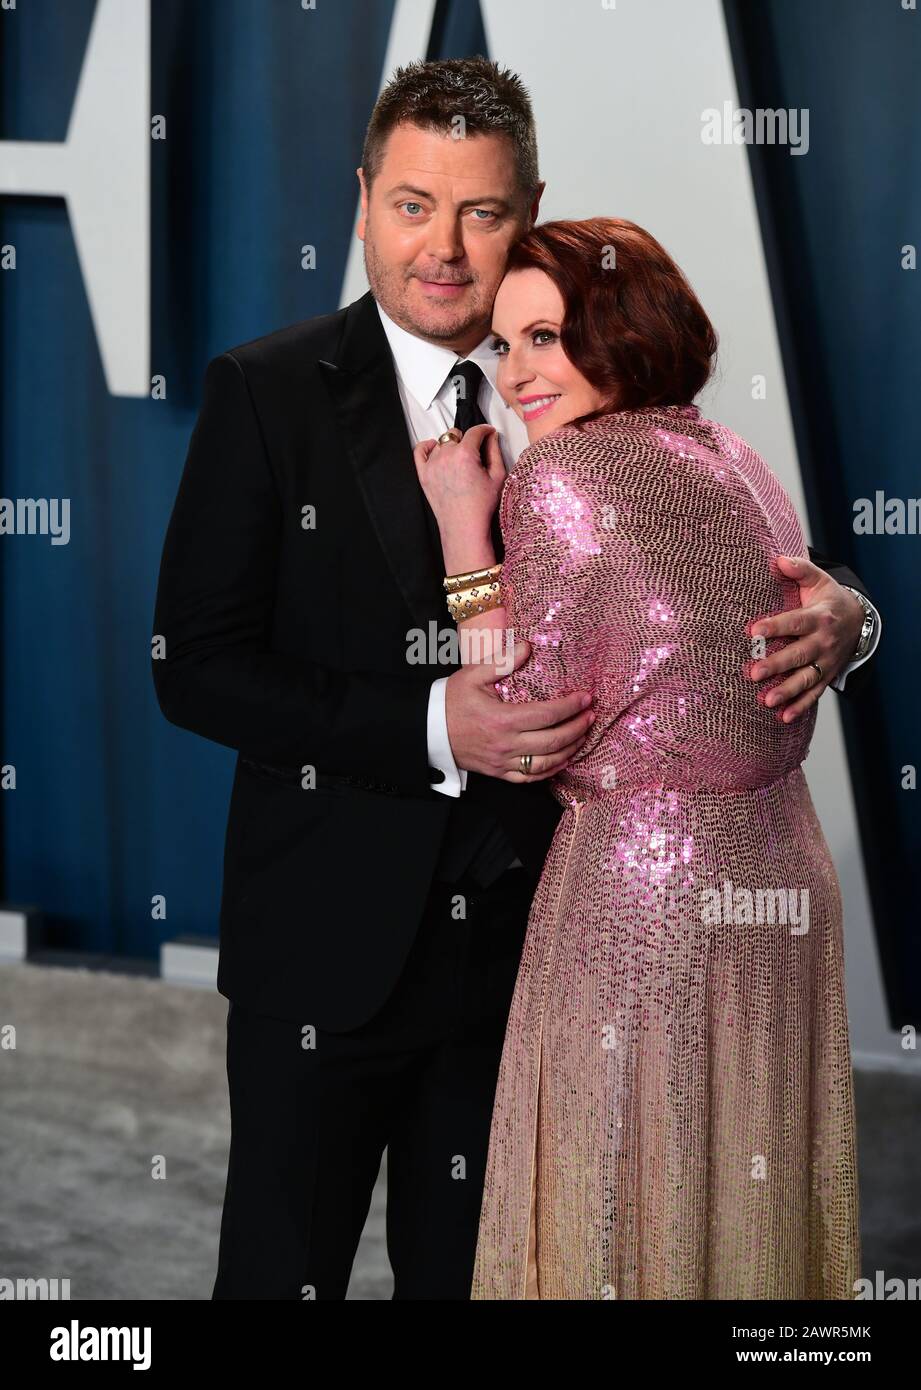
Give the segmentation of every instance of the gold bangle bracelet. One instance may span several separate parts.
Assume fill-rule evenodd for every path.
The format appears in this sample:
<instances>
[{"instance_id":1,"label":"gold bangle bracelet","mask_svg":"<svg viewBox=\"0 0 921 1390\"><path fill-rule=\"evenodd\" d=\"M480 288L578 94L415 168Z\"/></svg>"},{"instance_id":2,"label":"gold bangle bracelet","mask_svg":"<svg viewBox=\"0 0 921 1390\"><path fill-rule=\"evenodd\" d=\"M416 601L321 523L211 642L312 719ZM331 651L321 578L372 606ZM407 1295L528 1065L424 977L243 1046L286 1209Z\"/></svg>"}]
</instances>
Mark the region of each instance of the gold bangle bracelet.
<instances>
[{"instance_id":1,"label":"gold bangle bracelet","mask_svg":"<svg viewBox=\"0 0 921 1390\"><path fill-rule=\"evenodd\" d=\"M504 600L498 581L485 585L475 586L447 595L447 602L450 615L457 622L484 612L503 606Z\"/></svg>"},{"instance_id":2,"label":"gold bangle bracelet","mask_svg":"<svg viewBox=\"0 0 921 1390\"><path fill-rule=\"evenodd\" d=\"M488 568L464 574L445 576L443 582L445 591L449 594L461 591L474 586L487 585L498 580L501 569L501 562Z\"/></svg>"}]
</instances>

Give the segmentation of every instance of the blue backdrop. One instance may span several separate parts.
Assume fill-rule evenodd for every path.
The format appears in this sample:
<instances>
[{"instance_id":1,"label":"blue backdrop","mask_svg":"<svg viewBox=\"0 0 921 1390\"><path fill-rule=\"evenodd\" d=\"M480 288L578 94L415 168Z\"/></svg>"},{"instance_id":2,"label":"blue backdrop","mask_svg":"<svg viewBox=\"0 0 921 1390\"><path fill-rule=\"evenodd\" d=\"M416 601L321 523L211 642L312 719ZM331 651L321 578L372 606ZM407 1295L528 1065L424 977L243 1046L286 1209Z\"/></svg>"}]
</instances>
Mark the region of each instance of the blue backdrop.
<instances>
[{"instance_id":1,"label":"blue backdrop","mask_svg":"<svg viewBox=\"0 0 921 1390\"><path fill-rule=\"evenodd\" d=\"M790 158L780 146L749 147L813 535L819 548L847 563L863 578L884 616L883 637L859 700L841 701L863 851L891 1020L896 1027L921 1023L921 933L918 929L921 850L920 792L902 787L902 767L921 765L917 710L921 647L918 637L921 537L914 535L856 535L853 503L882 489L888 497L904 499L921 496L921 412L918 407L921 354L921 271L903 268L903 246L921 246L921 13L865 0L730 0L726 7L742 107L809 108L809 157Z\"/></svg>"},{"instance_id":2,"label":"blue backdrop","mask_svg":"<svg viewBox=\"0 0 921 1390\"><path fill-rule=\"evenodd\" d=\"M149 653L159 553L195 416L205 363L235 343L336 307L353 225L363 127L379 87L392 6L340 3L307 15L297 6L242 0L156 0L152 26L152 112L167 116L167 140L152 142L152 371L166 376L165 401L115 399L107 393L64 200L3 198L2 241L17 247L17 270L2 275L2 496L71 497L71 541L55 548L39 537L6 537L2 546L3 648L2 761L16 765L18 790L4 799L5 897L45 908L57 944L148 956L177 931L215 932L221 847L234 754L167 725L157 707L150 677ZM63 139L93 12L93 0L33 0L2 18L2 138ZM317 245L317 270L301 270L300 246ZM150 920L153 894L167 895L167 921Z\"/></svg>"},{"instance_id":3,"label":"blue backdrop","mask_svg":"<svg viewBox=\"0 0 921 1390\"><path fill-rule=\"evenodd\" d=\"M18 790L2 797L4 897L44 907L58 945L147 956L179 932L215 933L221 848L234 754L166 725L154 700L148 649L160 548L194 420L206 361L231 345L336 307L353 227L362 136L380 84L393 7L390 0L338 0L307 14L292 0L154 0L151 111L167 117L167 140L152 142L152 371L166 378L165 401L115 399L106 388L63 200L0 198L0 241L17 246L17 270L0 274L1 495L71 498L71 544L54 548L40 537L6 536L0 548L3 677L0 692L0 762L16 764ZM856 539L850 526L850 501L880 488L903 498L918 491L919 423L916 386L921 332L918 275L899 269L898 247L921 239L921 128L918 117L919 29L898 8L855 0L760 0L757 6L727 3L743 104L811 108L810 157L755 164L815 535L863 574L885 614L885 637L864 711L849 716L848 729L891 998L906 1016L907 979L920 980L918 936L903 919L916 903L912 868L921 858L921 824L897 771L918 756L911 659L917 615L917 537ZM0 139L63 139L93 11L93 0L30 0L0 17ZM487 52L476 0L439 4L428 57ZM154 894L167 896L167 921L150 920ZM301 269L300 247L317 246L317 269Z\"/></svg>"}]
</instances>

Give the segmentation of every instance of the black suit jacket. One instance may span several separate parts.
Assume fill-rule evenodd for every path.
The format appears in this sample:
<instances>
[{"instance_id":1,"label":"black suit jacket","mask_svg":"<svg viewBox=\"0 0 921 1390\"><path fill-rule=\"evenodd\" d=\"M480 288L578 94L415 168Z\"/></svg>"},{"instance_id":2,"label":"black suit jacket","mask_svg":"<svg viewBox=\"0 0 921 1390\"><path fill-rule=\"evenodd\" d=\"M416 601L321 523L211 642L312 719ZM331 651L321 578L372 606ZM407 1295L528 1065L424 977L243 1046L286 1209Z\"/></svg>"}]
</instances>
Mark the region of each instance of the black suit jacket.
<instances>
[{"instance_id":1,"label":"black suit jacket","mask_svg":"<svg viewBox=\"0 0 921 1390\"><path fill-rule=\"evenodd\" d=\"M223 353L207 364L203 398L165 540L153 628L165 641L165 657L152 662L157 697L167 720L238 751L225 840L218 979L220 993L266 1014L342 1032L366 1022L390 995L417 929L454 800L432 790L425 735L430 684L453 666L408 664L408 633L450 630L428 503L419 489L389 345L370 292L343 310L286 328ZM561 811L546 782L517 785L471 773L464 796L495 811L526 867L538 875ZM813 556L842 581L862 587L851 573ZM314 789L300 785L304 767L317 769Z\"/></svg>"}]
</instances>

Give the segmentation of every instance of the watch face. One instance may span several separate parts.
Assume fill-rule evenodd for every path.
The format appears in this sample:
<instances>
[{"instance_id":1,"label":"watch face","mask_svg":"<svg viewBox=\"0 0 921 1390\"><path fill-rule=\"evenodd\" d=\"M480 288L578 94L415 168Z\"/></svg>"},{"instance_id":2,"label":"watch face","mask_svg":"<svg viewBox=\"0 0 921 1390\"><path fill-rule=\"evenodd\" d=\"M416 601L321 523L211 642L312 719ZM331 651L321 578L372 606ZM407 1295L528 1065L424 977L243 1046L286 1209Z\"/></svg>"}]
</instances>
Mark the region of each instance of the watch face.
<instances>
[{"instance_id":1,"label":"watch face","mask_svg":"<svg viewBox=\"0 0 921 1390\"><path fill-rule=\"evenodd\" d=\"M869 648L870 642L875 624L875 615L868 602L862 594L851 586L845 585L844 587L856 597L860 603L864 613L864 619L856 648L852 660L862 659Z\"/></svg>"},{"instance_id":2,"label":"watch face","mask_svg":"<svg viewBox=\"0 0 921 1390\"><path fill-rule=\"evenodd\" d=\"M864 656L868 650L875 622L873 613L865 609L865 616L855 655L858 657Z\"/></svg>"}]
</instances>

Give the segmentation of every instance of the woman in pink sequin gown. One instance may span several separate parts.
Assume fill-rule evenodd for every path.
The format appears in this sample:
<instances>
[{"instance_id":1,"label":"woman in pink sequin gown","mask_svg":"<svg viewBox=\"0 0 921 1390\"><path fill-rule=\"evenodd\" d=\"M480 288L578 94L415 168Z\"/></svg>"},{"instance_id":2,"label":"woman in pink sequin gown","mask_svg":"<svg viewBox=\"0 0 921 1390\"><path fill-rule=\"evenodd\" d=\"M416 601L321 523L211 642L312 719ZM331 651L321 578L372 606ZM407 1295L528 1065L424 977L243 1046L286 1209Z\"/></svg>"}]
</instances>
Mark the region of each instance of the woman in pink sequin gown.
<instances>
[{"instance_id":1,"label":"woman in pink sequin gown","mask_svg":"<svg viewBox=\"0 0 921 1390\"><path fill-rule=\"evenodd\" d=\"M534 421L546 410L553 427L534 432L501 493L504 606L468 623L512 630L532 644L531 658L496 686L505 700L542 699L581 688L593 690L596 719L579 751L549 785L564 808L532 906L497 1084L472 1295L476 1299L848 1299L860 1273L854 1115L838 881L802 770L813 730L816 706L790 724L775 717L744 670L754 653L747 626L760 615L799 604L798 587L767 562L779 555L806 556L804 538L790 499L762 459L729 428L703 417L690 400L706 379L715 340L693 293L659 245L628 223L600 220L538 227L513 256L494 308L493 328L503 336L500 387L509 402L537 395ZM630 344L610 336L612 367L633 388L610 392L586 322L630 303L629 287L647 303ZM480 502L446 508L435 487L428 493L461 571L491 562L472 517ZM617 271L600 270L576 311L565 295L568 254L590 256L609 243L617 248ZM664 308L673 316L670 332L652 341L651 325ZM532 320L548 324L540 341L515 337Z\"/></svg>"}]
</instances>

